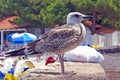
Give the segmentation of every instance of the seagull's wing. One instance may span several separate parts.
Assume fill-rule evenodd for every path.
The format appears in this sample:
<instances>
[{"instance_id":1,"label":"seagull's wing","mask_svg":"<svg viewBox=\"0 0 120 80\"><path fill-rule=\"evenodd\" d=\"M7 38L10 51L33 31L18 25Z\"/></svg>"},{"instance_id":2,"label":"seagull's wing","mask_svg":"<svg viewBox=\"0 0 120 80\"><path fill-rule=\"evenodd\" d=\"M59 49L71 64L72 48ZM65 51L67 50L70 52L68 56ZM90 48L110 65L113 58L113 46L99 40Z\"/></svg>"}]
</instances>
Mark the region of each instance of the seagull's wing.
<instances>
[{"instance_id":1,"label":"seagull's wing","mask_svg":"<svg viewBox=\"0 0 120 80\"><path fill-rule=\"evenodd\" d=\"M27 44L27 45L28 46L23 48L26 49L30 52L27 53L36 54L38 53L36 52L52 52L52 53L54 52L59 53L63 53L60 51L64 51L63 52L67 50L65 49L69 49L66 47L73 46L73 44L77 44L75 43L80 39L79 36L81 34L77 34L79 33L75 30L74 25L66 25L68 24L61 26L57 28L55 28L48 32L42 35L41 34L41 39L39 39ZM20 55L15 55L18 56ZM22 55L24 55L23 53ZM24 53L24 50L23 51Z\"/></svg>"},{"instance_id":2,"label":"seagull's wing","mask_svg":"<svg viewBox=\"0 0 120 80\"><path fill-rule=\"evenodd\" d=\"M52 29L51 31L46 33L41 36L42 39L41 40L37 45L36 47L36 51L40 52L38 51L47 52L56 52L62 50L67 47L70 46L75 43L76 39L77 41L79 36L78 37L76 36L77 34L76 30L71 26L75 26L73 25L67 25L67 24L62 26L61 27Z\"/></svg>"}]
</instances>

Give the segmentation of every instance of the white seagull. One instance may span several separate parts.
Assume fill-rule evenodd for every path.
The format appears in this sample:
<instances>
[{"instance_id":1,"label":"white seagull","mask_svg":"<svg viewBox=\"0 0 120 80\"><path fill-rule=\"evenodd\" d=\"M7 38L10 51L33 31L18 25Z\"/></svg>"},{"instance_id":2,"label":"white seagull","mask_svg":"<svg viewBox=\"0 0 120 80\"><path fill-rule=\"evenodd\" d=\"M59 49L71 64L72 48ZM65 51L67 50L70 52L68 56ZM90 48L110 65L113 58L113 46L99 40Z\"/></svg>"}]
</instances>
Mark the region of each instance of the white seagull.
<instances>
[{"instance_id":1,"label":"white seagull","mask_svg":"<svg viewBox=\"0 0 120 80\"><path fill-rule=\"evenodd\" d=\"M39 52L50 54L53 53L58 54L61 66L61 70L63 74L65 73L64 70L64 63L63 56L66 51L69 51L75 48L80 45L80 44L84 38L85 36L85 32L86 34L85 26L80 22L86 19L87 18L92 18L92 16L82 14L79 12L72 12L68 14L67 18L67 22L66 24L61 26L57 28L55 28L46 33L42 35L41 34L41 38L39 42L37 42L36 46L35 44L35 49L38 53Z\"/></svg>"}]
</instances>

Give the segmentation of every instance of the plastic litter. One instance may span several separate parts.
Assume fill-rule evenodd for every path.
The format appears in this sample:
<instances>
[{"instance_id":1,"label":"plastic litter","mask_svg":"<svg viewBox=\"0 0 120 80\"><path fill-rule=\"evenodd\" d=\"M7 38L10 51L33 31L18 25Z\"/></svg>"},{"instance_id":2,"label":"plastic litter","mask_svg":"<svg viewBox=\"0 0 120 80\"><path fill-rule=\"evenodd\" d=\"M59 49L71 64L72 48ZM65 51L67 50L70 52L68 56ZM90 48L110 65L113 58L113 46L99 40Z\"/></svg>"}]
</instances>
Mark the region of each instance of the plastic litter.
<instances>
[{"instance_id":1,"label":"plastic litter","mask_svg":"<svg viewBox=\"0 0 120 80\"><path fill-rule=\"evenodd\" d=\"M22 74L24 74L21 72L25 72L25 70L29 69L27 68L33 69L31 68L35 68L34 64L30 61L25 60L21 60L17 62L15 69L14 76L18 76L17 77L21 75Z\"/></svg>"},{"instance_id":2,"label":"plastic litter","mask_svg":"<svg viewBox=\"0 0 120 80\"><path fill-rule=\"evenodd\" d=\"M95 49L88 46L78 46L78 47L70 51L65 53L64 56L64 60L71 61L77 61L90 62L98 62L96 63L103 61L104 59L103 55L97 51Z\"/></svg>"},{"instance_id":3,"label":"plastic litter","mask_svg":"<svg viewBox=\"0 0 120 80\"><path fill-rule=\"evenodd\" d=\"M14 72L15 68L12 68L7 72L10 73L13 75L14 75Z\"/></svg>"},{"instance_id":4,"label":"plastic litter","mask_svg":"<svg viewBox=\"0 0 120 80\"><path fill-rule=\"evenodd\" d=\"M7 73L4 78L4 80L18 80L18 77L16 77L9 73Z\"/></svg>"},{"instance_id":5,"label":"plastic litter","mask_svg":"<svg viewBox=\"0 0 120 80\"><path fill-rule=\"evenodd\" d=\"M7 58L7 60L6 58L4 62L3 73L8 73L8 72L12 67L12 66L14 63L14 59L10 58Z\"/></svg>"},{"instance_id":6,"label":"plastic litter","mask_svg":"<svg viewBox=\"0 0 120 80\"><path fill-rule=\"evenodd\" d=\"M5 74L0 71L0 80L3 80L5 75Z\"/></svg>"},{"instance_id":7,"label":"plastic litter","mask_svg":"<svg viewBox=\"0 0 120 80\"><path fill-rule=\"evenodd\" d=\"M0 80L20 80L18 78L23 75L27 74L30 70L30 69L35 68L35 66L31 61L27 60L20 60L16 62L16 60L12 58L7 58L6 60L5 58L4 64L3 62L4 66L0 66Z\"/></svg>"}]
</instances>

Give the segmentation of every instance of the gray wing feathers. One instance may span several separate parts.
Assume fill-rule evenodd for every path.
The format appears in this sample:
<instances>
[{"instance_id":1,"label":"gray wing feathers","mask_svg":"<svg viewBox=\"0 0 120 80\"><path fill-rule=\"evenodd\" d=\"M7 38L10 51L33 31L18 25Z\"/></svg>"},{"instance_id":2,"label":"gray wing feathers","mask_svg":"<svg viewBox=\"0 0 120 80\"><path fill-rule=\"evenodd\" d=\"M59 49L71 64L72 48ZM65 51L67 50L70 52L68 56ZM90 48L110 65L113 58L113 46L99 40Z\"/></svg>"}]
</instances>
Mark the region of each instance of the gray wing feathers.
<instances>
[{"instance_id":1,"label":"gray wing feathers","mask_svg":"<svg viewBox=\"0 0 120 80\"><path fill-rule=\"evenodd\" d=\"M36 48L37 46L36 50L37 48L37 51L48 52L54 52L54 51L59 49L62 48L63 48L70 45L73 41L74 43L76 38L77 39L76 37L75 39L75 30L70 26L64 25L62 29L62 27L60 28L53 29L53 30L41 36L42 37L41 41L37 44Z\"/></svg>"}]
</instances>

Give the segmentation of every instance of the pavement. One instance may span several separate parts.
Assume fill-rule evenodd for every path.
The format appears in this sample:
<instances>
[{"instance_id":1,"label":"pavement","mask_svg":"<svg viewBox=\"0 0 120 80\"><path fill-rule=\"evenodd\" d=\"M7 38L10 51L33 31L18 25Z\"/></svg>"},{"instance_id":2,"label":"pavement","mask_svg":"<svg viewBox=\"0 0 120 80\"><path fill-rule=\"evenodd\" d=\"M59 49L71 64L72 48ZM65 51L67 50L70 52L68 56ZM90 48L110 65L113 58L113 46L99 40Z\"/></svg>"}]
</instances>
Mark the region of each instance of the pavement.
<instances>
[{"instance_id":1,"label":"pavement","mask_svg":"<svg viewBox=\"0 0 120 80\"><path fill-rule=\"evenodd\" d=\"M65 74L61 74L61 70L59 61L56 62L48 65L46 66L45 64L45 60L36 61L35 58L33 59L34 58L30 59L34 62L32 63L37 67L31 71L27 74L23 76L20 77L20 80L105 80L105 72L102 66L98 63L94 63L78 62L66 62L64 63L65 67Z\"/></svg>"}]
</instances>

